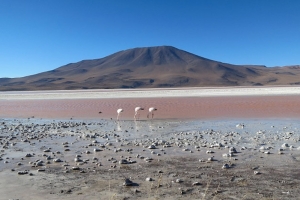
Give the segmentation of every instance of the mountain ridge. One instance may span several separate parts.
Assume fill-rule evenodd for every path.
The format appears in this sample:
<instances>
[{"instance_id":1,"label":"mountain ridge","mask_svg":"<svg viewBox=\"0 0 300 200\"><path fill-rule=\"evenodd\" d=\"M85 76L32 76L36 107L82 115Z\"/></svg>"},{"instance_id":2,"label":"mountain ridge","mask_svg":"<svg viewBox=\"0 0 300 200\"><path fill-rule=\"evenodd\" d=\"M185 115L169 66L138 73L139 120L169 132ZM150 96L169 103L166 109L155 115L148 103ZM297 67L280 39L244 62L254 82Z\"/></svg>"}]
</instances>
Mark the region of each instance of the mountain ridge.
<instances>
[{"instance_id":1,"label":"mountain ridge","mask_svg":"<svg viewBox=\"0 0 300 200\"><path fill-rule=\"evenodd\" d=\"M300 69L299 65L282 67L268 68L262 65L237 65L211 60L171 46L155 46L153 47L142 47L129 49L120 51L99 59L94 59L84 60L74 63L70 63L49 71L18 78L0 78L0 91L15 90L42 90L71 89L101 89L124 88L150 88L173 87L188 87L211 86L247 86L270 85L299 85Z\"/></svg>"}]
</instances>

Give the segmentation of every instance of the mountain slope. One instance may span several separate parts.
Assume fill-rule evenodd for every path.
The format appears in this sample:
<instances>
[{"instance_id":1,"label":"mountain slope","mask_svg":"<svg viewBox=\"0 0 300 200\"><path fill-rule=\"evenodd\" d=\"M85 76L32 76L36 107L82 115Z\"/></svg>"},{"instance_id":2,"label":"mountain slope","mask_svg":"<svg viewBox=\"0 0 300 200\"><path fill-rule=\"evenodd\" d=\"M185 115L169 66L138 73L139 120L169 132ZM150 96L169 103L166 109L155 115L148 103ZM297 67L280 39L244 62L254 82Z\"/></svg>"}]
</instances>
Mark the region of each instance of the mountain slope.
<instances>
[{"instance_id":1,"label":"mountain slope","mask_svg":"<svg viewBox=\"0 0 300 200\"><path fill-rule=\"evenodd\" d=\"M299 68L294 66L286 67L267 68L263 66L235 65L213 61L170 46L153 47L137 48L121 51L100 59L89 60L85 60L75 63L71 63L50 71L45 72L25 77L9 79L5 78L0 79L0 90L38 90L61 89L85 89L108 88L143 88L166 87L182 87L205 86L239 86L262 85L299 84Z\"/></svg>"}]
</instances>

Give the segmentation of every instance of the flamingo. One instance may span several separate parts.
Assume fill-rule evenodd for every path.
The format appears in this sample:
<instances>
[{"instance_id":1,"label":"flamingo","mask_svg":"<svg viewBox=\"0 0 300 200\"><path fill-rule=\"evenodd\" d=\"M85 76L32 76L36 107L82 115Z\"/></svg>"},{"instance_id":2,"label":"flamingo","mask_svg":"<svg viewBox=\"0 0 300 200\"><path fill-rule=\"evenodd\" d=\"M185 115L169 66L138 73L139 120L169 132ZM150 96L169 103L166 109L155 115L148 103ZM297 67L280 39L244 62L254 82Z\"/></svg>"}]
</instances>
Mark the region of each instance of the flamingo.
<instances>
[{"instance_id":1,"label":"flamingo","mask_svg":"<svg viewBox=\"0 0 300 200\"><path fill-rule=\"evenodd\" d=\"M145 109L141 107L137 107L135 108L135 112L134 119L136 119L134 120L139 119L139 112L140 110L144 110ZM136 117L137 115L137 118Z\"/></svg>"},{"instance_id":2,"label":"flamingo","mask_svg":"<svg viewBox=\"0 0 300 200\"><path fill-rule=\"evenodd\" d=\"M121 112L122 114L123 110L122 108L121 108L117 110L118 115L117 116L117 120L119 120L119 116Z\"/></svg>"},{"instance_id":3,"label":"flamingo","mask_svg":"<svg viewBox=\"0 0 300 200\"><path fill-rule=\"evenodd\" d=\"M150 112L152 114L152 118L153 120L154 113L153 112L157 110L156 108L152 107L149 108L149 114L148 112L147 118L149 118Z\"/></svg>"}]
</instances>

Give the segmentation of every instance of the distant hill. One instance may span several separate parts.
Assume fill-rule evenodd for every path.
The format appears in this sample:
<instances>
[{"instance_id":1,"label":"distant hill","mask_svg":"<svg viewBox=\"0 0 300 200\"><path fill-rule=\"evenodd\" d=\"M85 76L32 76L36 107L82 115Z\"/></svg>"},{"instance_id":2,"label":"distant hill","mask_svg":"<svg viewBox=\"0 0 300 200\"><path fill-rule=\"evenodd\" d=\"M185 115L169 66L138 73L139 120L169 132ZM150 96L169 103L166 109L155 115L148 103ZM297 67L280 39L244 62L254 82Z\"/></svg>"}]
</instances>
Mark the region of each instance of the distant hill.
<instances>
[{"instance_id":1,"label":"distant hill","mask_svg":"<svg viewBox=\"0 0 300 200\"><path fill-rule=\"evenodd\" d=\"M103 58L91 60L85 60L75 63L71 63L60 67L50 71L19 78L0 78L0 91L17 90L53 90L64 89L68 90L77 89L124 88L153 88L213 86L246 86L269 85L296 85L300 84L300 66L296 66L276 67L268 68L264 66L248 65L234 65L220 62L201 57L191 53L169 46L159 46L155 47L136 48L118 52Z\"/></svg>"}]
</instances>

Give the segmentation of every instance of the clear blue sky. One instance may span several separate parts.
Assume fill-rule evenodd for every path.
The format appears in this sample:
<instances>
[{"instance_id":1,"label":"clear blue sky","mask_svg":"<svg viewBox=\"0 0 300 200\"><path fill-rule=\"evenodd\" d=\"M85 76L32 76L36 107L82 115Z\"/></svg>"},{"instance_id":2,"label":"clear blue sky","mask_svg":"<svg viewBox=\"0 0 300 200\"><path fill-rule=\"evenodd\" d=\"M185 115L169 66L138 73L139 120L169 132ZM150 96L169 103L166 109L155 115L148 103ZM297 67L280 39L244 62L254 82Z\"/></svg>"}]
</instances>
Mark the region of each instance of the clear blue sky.
<instances>
[{"instance_id":1,"label":"clear blue sky","mask_svg":"<svg viewBox=\"0 0 300 200\"><path fill-rule=\"evenodd\" d=\"M20 77L54 69L66 64L83 60L101 58L121 50L137 47L168 45L173 46L210 59L233 64L260 64L268 66L278 66L300 64L300 0L295 0L0 0L0 77Z\"/></svg>"}]
</instances>

